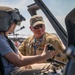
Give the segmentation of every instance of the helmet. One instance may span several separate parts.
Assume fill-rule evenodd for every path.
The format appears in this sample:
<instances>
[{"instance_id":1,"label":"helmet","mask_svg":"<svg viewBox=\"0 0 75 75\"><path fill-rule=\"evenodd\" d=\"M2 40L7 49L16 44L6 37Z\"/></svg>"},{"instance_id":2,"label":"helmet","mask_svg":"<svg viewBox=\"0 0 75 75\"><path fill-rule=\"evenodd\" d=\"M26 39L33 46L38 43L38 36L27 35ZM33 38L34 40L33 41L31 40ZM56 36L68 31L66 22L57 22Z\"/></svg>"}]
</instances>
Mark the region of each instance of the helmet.
<instances>
[{"instance_id":1,"label":"helmet","mask_svg":"<svg viewBox=\"0 0 75 75\"><path fill-rule=\"evenodd\" d=\"M14 9L9 7L4 6L0 6L0 32L6 32L10 26L12 22L13 23L14 22L18 25L20 25L21 21L25 20L26 19L22 16L17 8Z\"/></svg>"}]
</instances>

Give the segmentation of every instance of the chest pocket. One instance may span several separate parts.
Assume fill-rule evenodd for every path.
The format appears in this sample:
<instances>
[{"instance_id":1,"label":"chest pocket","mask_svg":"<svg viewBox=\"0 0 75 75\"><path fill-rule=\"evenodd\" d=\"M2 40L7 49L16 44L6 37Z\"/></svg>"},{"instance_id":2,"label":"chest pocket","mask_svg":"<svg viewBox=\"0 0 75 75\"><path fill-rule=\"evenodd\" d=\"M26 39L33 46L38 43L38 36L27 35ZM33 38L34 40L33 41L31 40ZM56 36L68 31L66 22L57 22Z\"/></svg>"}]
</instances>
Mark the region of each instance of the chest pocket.
<instances>
[{"instance_id":1,"label":"chest pocket","mask_svg":"<svg viewBox=\"0 0 75 75\"><path fill-rule=\"evenodd\" d=\"M40 44L36 49L36 54L41 54L44 49L44 45L42 44Z\"/></svg>"},{"instance_id":2,"label":"chest pocket","mask_svg":"<svg viewBox=\"0 0 75 75\"><path fill-rule=\"evenodd\" d=\"M34 55L33 50L33 44L29 44L31 43L29 41L26 45L25 50L26 48L25 52L26 50L26 55Z\"/></svg>"}]
</instances>

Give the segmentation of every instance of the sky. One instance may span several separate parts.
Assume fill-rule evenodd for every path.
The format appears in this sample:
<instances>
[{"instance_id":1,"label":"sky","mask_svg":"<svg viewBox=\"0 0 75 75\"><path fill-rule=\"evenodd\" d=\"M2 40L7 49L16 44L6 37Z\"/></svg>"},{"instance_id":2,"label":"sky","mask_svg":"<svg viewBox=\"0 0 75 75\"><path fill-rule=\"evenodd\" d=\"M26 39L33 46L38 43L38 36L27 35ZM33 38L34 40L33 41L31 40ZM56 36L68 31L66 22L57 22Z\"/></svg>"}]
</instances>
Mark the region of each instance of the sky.
<instances>
[{"instance_id":1,"label":"sky","mask_svg":"<svg viewBox=\"0 0 75 75\"><path fill-rule=\"evenodd\" d=\"M30 17L31 17L28 11L26 10L28 9L27 6L35 2L33 1L35 0L0 0L0 6L8 6L14 8L18 8L19 9L21 14L26 18L26 19L27 20L22 22L20 27L18 27L17 25L16 30L23 26L25 26L25 28L17 32L14 33L16 34L25 34L27 36L32 34L32 33L29 28L29 24L30 26L29 21Z\"/></svg>"},{"instance_id":2,"label":"sky","mask_svg":"<svg viewBox=\"0 0 75 75\"><path fill-rule=\"evenodd\" d=\"M20 11L21 14L26 18L26 21L24 21L21 23L21 26L19 27L17 25L16 30L20 29L22 26L25 26L25 28L17 32L15 32L15 34L19 34L20 35L24 34L27 37L30 35L34 34L30 31L29 26L30 26L30 21L29 21L31 17L31 15L29 14L27 6L34 3L34 0L0 0L0 6L8 6L13 8L18 8ZM64 14L66 14L65 12L70 9L69 8L71 8L71 6L73 7L73 5L75 5L75 0L70 1L70 0L66 0L66 3L65 0L58 0L58 2L56 0L49 0L49 2L47 2L47 0L44 0L45 1L45 3L48 3L47 5L49 5L50 9L52 9L54 12L53 13L57 15L57 18L64 25L62 22L63 17L64 18ZM50 33L55 33L54 29L52 28L52 26L48 24L51 24L47 21L47 18L44 18L45 24L46 25L46 31ZM40 11L39 14L41 13L43 15L43 17L45 17L44 14ZM58 12L61 13L61 16L58 16L59 14L57 15ZM55 10L55 9L59 8L58 10ZM64 6L62 6L62 2ZM58 4L56 4L56 1ZM62 6L61 8L60 6ZM62 10L61 12L60 10ZM68 5L67 4L68 3ZM72 3L70 4L70 3ZM53 4L55 4L53 5ZM71 4L73 4L71 5ZM59 6L59 5L61 5ZM54 8L56 8L54 9ZM59 10L59 9L61 9ZM67 1L68 1L68 2ZM51 5L52 4L52 5ZM54 7L55 6L55 7ZM67 9L66 9L67 8ZM66 10L65 10L66 9ZM55 11L54 10L55 10ZM64 21L64 20L63 21Z\"/></svg>"},{"instance_id":3,"label":"sky","mask_svg":"<svg viewBox=\"0 0 75 75\"><path fill-rule=\"evenodd\" d=\"M29 28L30 24L30 21L29 21L31 17L31 16L28 11L27 8L28 10L27 6L34 3L34 0L0 0L0 6L8 6L14 8L18 8L19 9L21 14L26 18L26 19L27 20L22 22L20 27L17 26L15 30L20 29L23 25L25 28L17 32L15 32L15 34L19 34L20 35L24 34L26 37L33 34ZM50 29L48 25L46 28L47 31L50 31ZM46 18L45 21L47 20ZM47 23L48 23L48 22L47 21ZM51 29L51 31L52 31L52 30Z\"/></svg>"}]
</instances>

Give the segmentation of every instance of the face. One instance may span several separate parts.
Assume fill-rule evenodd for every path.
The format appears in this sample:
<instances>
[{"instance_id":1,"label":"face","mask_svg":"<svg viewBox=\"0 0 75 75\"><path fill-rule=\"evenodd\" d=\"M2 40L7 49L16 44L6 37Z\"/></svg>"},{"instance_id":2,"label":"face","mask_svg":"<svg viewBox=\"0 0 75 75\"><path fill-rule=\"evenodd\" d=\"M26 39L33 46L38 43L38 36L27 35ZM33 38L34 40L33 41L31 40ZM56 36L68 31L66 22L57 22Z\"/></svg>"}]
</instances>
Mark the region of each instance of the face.
<instances>
[{"instance_id":1,"label":"face","mask_svg":"<svg viewBox=\"0 0 75 75\"><path fill-rule=\"evenodd\" d=\"M15 23L12 23L10 27L7 32L9 34L14 32L16 25Z\"/></svg>"},{"instance_id":2,"label":"face","mask_svg":"<svg viewBox=\"0 0 75 75\"><path fill-rule=\"evenodd\" d=\"M35 37L37 38L41 38L45 32L45 25L41 24L37 25L35 27L31 26L30 27L31 31L33 32Z\"/></svg>"}]
</instances>

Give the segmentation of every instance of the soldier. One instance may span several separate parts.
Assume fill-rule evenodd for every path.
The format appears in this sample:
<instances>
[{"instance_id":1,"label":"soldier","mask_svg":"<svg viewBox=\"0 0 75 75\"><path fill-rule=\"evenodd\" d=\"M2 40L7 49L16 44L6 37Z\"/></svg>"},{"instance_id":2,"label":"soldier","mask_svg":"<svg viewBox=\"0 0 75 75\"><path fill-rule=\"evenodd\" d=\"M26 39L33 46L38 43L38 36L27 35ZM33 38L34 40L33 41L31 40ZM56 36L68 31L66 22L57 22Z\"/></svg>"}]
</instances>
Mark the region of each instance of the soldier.
<instances>
[{"instance_id":1,"label":"soldier","mask_svg":"<svg viewBox=\"0 0 75 75\"><path fill-rule=\"evenodd\" d=\"M44 45L48 43L49 43L54 47L56 55L55 53L55 55L54 57L53 55L54 59L64 62L66 62L67 58L65 54L64 53L65 47L58 37L52 34L50 34L46 32L45 31L45 23L42 16L38 15L35 15L31 17L30 22L30 29L33 33L35 35L30 36L23 41L19 48L18 48L20 52L24 55L36 55L41 54L44 48ZM44 61L42 62L46 62L48 61Z\"/></svg>"}]
</instances>

